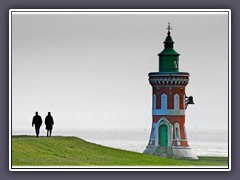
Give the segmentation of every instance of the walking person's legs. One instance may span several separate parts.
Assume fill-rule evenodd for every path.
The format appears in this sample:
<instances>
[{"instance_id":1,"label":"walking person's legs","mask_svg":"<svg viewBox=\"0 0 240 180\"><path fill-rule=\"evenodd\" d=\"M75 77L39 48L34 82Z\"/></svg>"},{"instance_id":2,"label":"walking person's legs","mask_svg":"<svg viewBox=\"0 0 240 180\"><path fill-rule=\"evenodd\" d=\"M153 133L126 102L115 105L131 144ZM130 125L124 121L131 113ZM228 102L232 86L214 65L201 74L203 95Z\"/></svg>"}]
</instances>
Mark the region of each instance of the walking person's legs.
<instances>
[{"instance_id":1,"label":"walking person's legs","mask_svg":"<svg viewBox=\"0 0 240 180\"><path fill-rule=\"evenodd\" d=\"M39 131L40 127L35 125L36 138L37 137L39 136Z\"/></svg>"}]
</instances>

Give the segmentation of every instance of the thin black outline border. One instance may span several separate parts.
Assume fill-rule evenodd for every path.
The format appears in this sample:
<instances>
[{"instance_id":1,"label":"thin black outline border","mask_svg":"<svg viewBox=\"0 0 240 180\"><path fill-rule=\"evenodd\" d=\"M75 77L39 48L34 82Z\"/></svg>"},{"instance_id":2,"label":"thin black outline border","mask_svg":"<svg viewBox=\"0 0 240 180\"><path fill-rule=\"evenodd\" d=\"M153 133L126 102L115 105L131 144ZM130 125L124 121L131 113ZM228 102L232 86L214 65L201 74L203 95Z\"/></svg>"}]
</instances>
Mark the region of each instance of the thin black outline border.
<instances>
[{"instance_id":1,"label":"thin black outline border","mask_svg":"<svg viewBox=\"0 0 240 180\"><path fill-rule=\"evenodd\" d=\"M133 171L145 170L150 169L147 171L159 169L157 170L162 170L166 169L174 171L175 170L183 170L196 171L200 171L206 169L210 169L213 171L219 171L222 169L231 170L230 164L229 149L230 142L229 139L229 133L230 135L229 128L229 81L231 81L231 79L229 79L229 73L230 75L229 68L229 63L232 59L229 59L231 50L229 50L230 46L229 47L230 35L229 31L231 20L231 11L229 8L228 10L224 9L217 11L213 9L191 9L190 11L178 9L173 10L165 11L165 9L159 9L155 11L150 11L146 9L141 9L141 11L134 11L134 9L129 10L125 9L126 11L116 9L114 12L111 8L108 12L105 8L102 12L102 9L98 9L94 10L92 9L89 11L85 11L88 9L81 9L77 10L75 9L72 11L67 11L64 9L59 9L56 11L52 11L45 9L39 9L35 11L34 12L32 8L29 12L25 9L19 9L19 11L16 9L11 10L10 8L9 12L11 12L11 66L11 84L11 97L11 110L9 110L11 113L11 139L9 136L10 141L9 142L9 146L11 146L11 153L10 151L9 153L9 157L11 160L11 167L9 163L9 169L10 171L19 170L32 170L30 169L39 170L45 170L47 169L51 171L55 171L58 169L64 169L68 171L70 171L74 169L81 169L82 171L91 169L92 171L98 169L108 169L109 171L113 171L113 169L130 169ZM206 13L221 12L221 13L226 12L228 16L228 165L225 169L225 167L221 167L219 168L215 167L211 168L212 167L204 168L191 166L191 168L169 168L171 167L165 168L148 168L144 167L144 168L133 166L128 168L125 167L121 168L117 167L109 166L109 168L102 168L80 167L78 168L69 166L67 167L52 167L54 168L48 167L39 168L35 167L28 167L19 168L17 167L13 168L12 161L12 147L11 143L12 143L12 18L13 12L24 13L29 13L33 12L35 13L39 12L40 13L45 13L49 12L54 13L62 13L67 12L76 13L92 13L94 12L99 13L103 13L103 12L107 13L116 12L120 13L124 12L131 13L135 13L139 12L144 13L168 12L172 13L175 12L179 13L204 12Z\"/></svg>"}]
</instances>

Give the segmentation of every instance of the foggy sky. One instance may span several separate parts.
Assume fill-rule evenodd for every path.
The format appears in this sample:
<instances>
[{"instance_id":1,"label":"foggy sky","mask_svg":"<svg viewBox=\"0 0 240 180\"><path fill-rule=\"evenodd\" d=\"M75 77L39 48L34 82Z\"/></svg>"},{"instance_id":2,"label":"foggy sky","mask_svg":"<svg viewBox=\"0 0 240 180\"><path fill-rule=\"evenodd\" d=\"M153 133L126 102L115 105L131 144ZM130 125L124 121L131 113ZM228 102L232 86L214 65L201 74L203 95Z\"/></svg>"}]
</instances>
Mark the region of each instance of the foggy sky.
<instances>
[{"instance_id":1,"label":"foggy sky","mask_svg":"<svg viewBox=\"0 0 240 180\"><path fill-rule=\"evenodd\" d=\"M167 35L167 26L170 21L172 28L171 35L174 42L174 49L180 54L179 61L179 72L190 72L190 81L186 88L186 94L194 97L195 105L189 105L186 114L186 127L191 128L196 127L201 128L227 128L228 122L228 18L227 13L216 14L206 13L191 14L185 12L173 14L165 13L103 13L99 12L94 14L87 13L69 14L51 14L13 13L12 20L12 128L19 128L31 126L31 120L37 110L44 120L49 110L54 118L56 127L61 128L120 128L143 128L150 129L152 121L151 111L152 107L152 90L148 80L148 72L158 72L158 53L162 51L164 47L163 43Z\"/></svg>"}]
</instances>

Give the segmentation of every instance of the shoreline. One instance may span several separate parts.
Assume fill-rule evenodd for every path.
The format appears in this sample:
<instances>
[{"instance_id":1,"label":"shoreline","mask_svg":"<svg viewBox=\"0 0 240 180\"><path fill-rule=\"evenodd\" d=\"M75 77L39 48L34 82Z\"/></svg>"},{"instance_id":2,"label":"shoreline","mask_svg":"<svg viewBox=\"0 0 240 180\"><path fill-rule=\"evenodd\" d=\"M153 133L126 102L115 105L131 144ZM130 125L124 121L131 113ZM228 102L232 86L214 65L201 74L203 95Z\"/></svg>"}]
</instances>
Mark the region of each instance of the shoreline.
<instances>
[{"instance_id":1,"label":"shoreline","mask_svg":"<svg viewBox=\"0 0 240 180\"><path fill-rule=\"evenodd\" d=\"M55 166L53 165L64 166L72 165L91 166L148 166L186 166L190 167L201 166L201 167L208 166L224 166L224 167L228 166L228 157L204 156L198 156L200 160L189 160L185 159L183 160L177 159L163 158L156 156L130 151L113 148L104 146L86 141L77 137L71 136L62 136L44 137L36 138L35 136L21 135L17 136L15 134L12 138L12 153L11 151L13 166Z\"/></svg>"}]
</instances>

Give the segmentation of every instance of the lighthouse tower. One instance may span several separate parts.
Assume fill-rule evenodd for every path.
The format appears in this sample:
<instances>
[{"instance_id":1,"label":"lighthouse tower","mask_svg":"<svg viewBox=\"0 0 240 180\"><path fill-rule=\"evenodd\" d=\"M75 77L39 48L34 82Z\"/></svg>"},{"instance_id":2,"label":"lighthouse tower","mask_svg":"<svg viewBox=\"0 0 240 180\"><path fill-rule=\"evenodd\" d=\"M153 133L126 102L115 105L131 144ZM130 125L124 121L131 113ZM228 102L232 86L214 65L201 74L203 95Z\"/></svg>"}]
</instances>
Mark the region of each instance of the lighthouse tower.
<instances>
[{"instance_id":1,"label":"lighthouse tower","mask_svg":"<svg viewBox=\"0 0 240 180\"><path fill-rule=\"evenodd\" d=\"M159 72L153 72L149 73L149 82L152 87L152 127L149 142L144 152L144 153L164 157L174 158L181 159L198 159L196 155L194 155L191 149L188 144L188 142L185 124L185 111L189 103L194 105L192 96L187 97L185 93L185 88L189 81L189 73L185 72L179 72L179 55L173 48L174 41L172 39L170 31L172 29L169 22L167 29L168 30L166 39L164 42L164 50L158 54L159 58Z\"/></svg>"}]
</instances>

